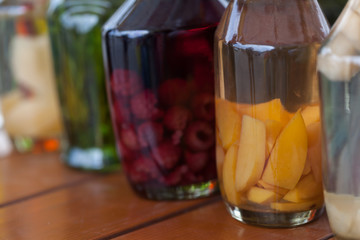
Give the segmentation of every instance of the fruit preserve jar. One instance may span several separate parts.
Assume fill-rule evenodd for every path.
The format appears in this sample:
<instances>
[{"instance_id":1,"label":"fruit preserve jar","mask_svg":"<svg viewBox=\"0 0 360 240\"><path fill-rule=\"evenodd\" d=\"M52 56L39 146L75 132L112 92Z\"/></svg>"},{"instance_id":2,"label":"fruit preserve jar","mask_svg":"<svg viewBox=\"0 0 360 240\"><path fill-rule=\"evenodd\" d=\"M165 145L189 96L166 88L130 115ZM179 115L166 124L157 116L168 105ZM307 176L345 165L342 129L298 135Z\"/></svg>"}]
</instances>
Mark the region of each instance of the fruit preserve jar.
<instances>
[{"instance_id":1,"label":"fruit preserve jar","mask_svg":"<svg viewBox=\"0 0 360 240\"><path fill-rule=\"evenodd\" d=\"M34 153L45 152L55 152L59 150L61 143L62 130L63 128L61 118L59 105L57 97L51 56L51 51L45 14L45 4L38 1L29 1L8 0L0 2L0 107L3 113L4 128L11 139L11 143L17 152L30 152Z\"/></svg>"},{"instance_id":2,"label":"fruit preserve jar","mask_svg":"<svg viewBox=\"0 0 360 240\"><path fill-rule=\"evenodd\" d=\"M48 9L48 19L50 30L50 35L56 76L57 88L65 127L67 144L64 149L63 159L67 165L80 169L98 171L110 171L118 169L120 163L116 154L116 147L106 95L105 78L102 55L101 40L101 27L105 22L123 2L123 0L69 0L57 1L50 1Z\"/></svg>"},{"instance_id":3,"label":"fruit preserve jar","mask_svg":"<svg viewBox=\"0 0 360 240\"><path fill-rule=\"evenodd\" d=\"M360 134L358 125L360 121L360 108L359 104L360 96L360 44L359 46L360 38L359 32L360 26L360 0L350 0L341 14L341 16L336 22L329 36L320 49L318 57L318 67L320 78L321 111L324 143L323 150L324 154L323 163L324 194L327 212L331 228L335 234L337 239L360 239L360 160L359 148Z\"/></svg>"},{"instance_id":4,"label":"fruit preserve jar","mask_svg":"<svg viewBox=\"0 0 360 240\"><path fill-rule=\"evenodd\" d=\"M221 192L228 210L233 217L241 222L271 227L287 227L299 225L311 221L320 215L323 210L323 201L321 167L320 115L319 111L318 80L316 70L316 58L318 47L329 31L328 25L316 0L280 0L276 1L260 0L232 0L229 5L215 35L216 105L217 163Z\"/></svg>"},{"instance_id":5,"label":"fruit preserve jar","mask_svg":"<svg viewBox=\"0 0 360 240\"><path fill-rule=\"evenodd\" d=\"M140 0L138 1L127 1L106 24L103 32L104 52L108 76L108 94L111 104L112 118L117 138L117 144L125 171L132 186L139 195L152 199L188 199L211 195L217 191L215 151L214 79L213 62L213 35L227 3L216 0Z\"/></svg>"}]
</instances>

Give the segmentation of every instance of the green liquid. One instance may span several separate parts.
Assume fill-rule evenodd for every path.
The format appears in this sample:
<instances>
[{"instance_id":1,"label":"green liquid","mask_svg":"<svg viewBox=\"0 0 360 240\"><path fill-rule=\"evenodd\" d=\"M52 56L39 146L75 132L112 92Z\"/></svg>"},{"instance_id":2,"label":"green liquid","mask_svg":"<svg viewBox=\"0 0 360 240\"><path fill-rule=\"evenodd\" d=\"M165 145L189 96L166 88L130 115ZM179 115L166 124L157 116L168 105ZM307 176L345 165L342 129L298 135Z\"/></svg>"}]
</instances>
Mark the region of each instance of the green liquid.
<instances>
[{"instance_id":1,"label":"green liquid","mask_svg":"<svg viewBox=\"0 0 360 240\"><path fill-rule=\"evenodd\" d=\"M101 27L123 1L99 0L88 1L78 0L70 0L56 6L50 4L48 14L49 26L55 66L57 86L68 142L65 156L65 160L70 166L92 170L109 170L116 169L119 165L116 153L115 141L111 121L106 94L104 66L101 45Z\"/></svg>"}]
</instances>

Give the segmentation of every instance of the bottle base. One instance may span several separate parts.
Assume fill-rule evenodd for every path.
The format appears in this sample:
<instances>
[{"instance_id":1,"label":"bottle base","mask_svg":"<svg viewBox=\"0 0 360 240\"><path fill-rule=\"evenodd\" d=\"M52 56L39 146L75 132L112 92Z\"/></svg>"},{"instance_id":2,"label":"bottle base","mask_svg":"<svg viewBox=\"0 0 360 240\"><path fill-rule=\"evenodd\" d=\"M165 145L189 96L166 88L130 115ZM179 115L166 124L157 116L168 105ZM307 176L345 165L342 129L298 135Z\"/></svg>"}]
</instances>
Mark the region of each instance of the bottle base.
<instances>
[{"instance_id":1,"label":"bottle base","mask_svg":"<svg viewBox=\"0 0 360 240\"><path fill-rule=\"evenodd\" d=\"M187 200L208 197L219 193L219 186L217 180L210 180L210 181L194 184L182 186L166 187L162 187L146 186L142 184L131 184L136 193L143 197L153 200Z\"/></svg>"},{"instance_id":2,"label":"bottle base","mask_svg":"<svg viewBox=\"0 0 360 240\"><path fill-rule=\"evenodd\" d=\"M227 209L231 216L235 219L243 223L247 224L254 225L271 228L287 228L294 227L308 223L315 220L321 216L324 211L324 207L317 209L313 209L305 211L297 212L271 212L259 211L257 212L239 208L231 205L227 203L225 203Z\"/></svg>"},{"instance_id":3,"label":"bottle base","mask_svg":"<svg viewBox=\"0 0 360 240\"><path fill-rule=\"evenodd\" d=\"M65 164L73 168L86 171L109 172L117 171L120 167L120 162L117 158L116 153L99 148L90 148L86 149L78 148L71 148L63 157Z\"/></svg>"}]
</instances>

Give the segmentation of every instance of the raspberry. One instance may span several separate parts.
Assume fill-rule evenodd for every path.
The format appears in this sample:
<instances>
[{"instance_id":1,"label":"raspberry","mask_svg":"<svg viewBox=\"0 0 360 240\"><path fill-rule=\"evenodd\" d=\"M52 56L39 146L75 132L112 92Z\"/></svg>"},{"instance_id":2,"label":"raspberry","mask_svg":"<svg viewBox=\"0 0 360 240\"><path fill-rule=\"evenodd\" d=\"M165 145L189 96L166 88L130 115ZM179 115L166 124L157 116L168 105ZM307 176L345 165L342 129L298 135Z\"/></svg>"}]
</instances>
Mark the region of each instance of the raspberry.
<instances>
[{"instance_id":1,"label":"raspberry","mask_svg":"<svg viewBox=\"0 0 360 240\"><path fill-rule=\"evenodd\" d=\"M209 154L207 151L192 153L194 152L187 151L185 154L185 160L190 170L195 173L200 171L205 168L206 165L209 159Z\"/></svg>"},{"instance_id":2,"label":"raspberry","mask_svg":"<svg viewBox=\"0 0 360 240\"><path fill-rule=\"evenodd\" d=\"M164 125L170 130L182 130L185 128L190 117L190 113L186 108L179 106L174 106L167 111L164 118Z\"/></svg>"},{"instance_id":3,"label":"raspberry","mask_svg":"<svg viewBox=\"0 0 360 240\"><path fill-rule=\"evenodd\" d=\"M193 105L193 111L195 115L198 119L209 121L212 121L215 117L215 110L214 95L213 95L206 93L202 93L198 95L194 98Z\"/></svg>"},{"instance_id":4,"label":"raspberry","mask_svg":"<svg viewBox=\"0 0 360 240\"><path fill-rule=\"evenodd\" d=\"M163 142L165 143L162 143L158 146L154 148L152 152L154 158L159 166L164 169L168 170L173 168L178 162L181 156L181 151L180 147L176 146L171 143L167 142Z\"/></svg>"},{"instance_id":5,"label":"raspberry","mask_svg":"<svg viewBox=\"0 0 360 240\"><path fill-rule=\"evenodd\" d=\"M161 112L156 106L157 102L157 98L150 90L146 90L132 97L131 102L131 109L134 115L139 119L150 119L157 118L158 116Z\"/></svg>"},{"instance_id":6,"label":"raspberry","mask_svg":"<svg viewBox=\"0 0 360 240\"><path fill-rule=\"evenodd\" d=\"M120 101L118 100L113 102L113 111L116 122L121 125L124 123L130 123L131 119L131 113L129 109L124 103L124 101Z\"/></svg>"},{"instance_id":7,"label":"raspberry","mask_svg":"<svg viewBox=\"0 0 360 240\"><path fill-rule=\"evenodd\" d=\"M140 157L133 162L129 168L127 168L129 177L132 181L137 183L144 182L154 179L158 177L160 172L159 171L153 159L145 157Z\"/></svg>"},{"instance_id":8,"label":"raspberry","mask_svg":"<svg viewBox=\"0 0 360 240\"><path fill-rule=\"evenodd\" d=\"M133 160L135 158L135 154L134 151L131 150L124 145L126 144L124 144L120 141L118 141L118 145L117 143L119 155L123 161L129 160Z\"/></svg>"},{"instance_id":9,"label":"raspberry","mask_svg":"<svg viewBox=\"0 0 360 240\"><path fill-rule=\"evenodd\" d=\"M183 132L183 131L178 130L176 131L175 131L171 137L172 143L175 145L177 145L181 143L181 139L182 139L184 133Z\"/></svg>"},{"instance_id":10,"label":"raspberry","mask_svg":"<svg viewBox=\"0 0 360 240\"><path fill-rule=\"evenodd\" d=\"M124 145L126 147L131 150L138 150L140 147L139 142L134 129L133 127L130 127L126 128L122 128L120 131L120 140Z\"/></svg>"},{"instance_id":11,"label":"raspberry","mask_svg":"<svg viewBox=\"0 0 360 240\"><path fill-rule=\"evenodd\" d=\"M141 90L142 89L142 85L141 80L137 73L134 72L130 70L122 69L115 69L112 76L111 83L112 90L116 95L118 94L122 96L131 96L135 94Z\"/></svg>"},{"instance_id":12,"label":"raspberry","mask_svg":"<svg viewBox=\"0 0 360 240\"><path fill-rule=\"evenodd\" d=\"M183 165L176 168L176 169L166 176L164 180L166 185L168 185L170 186L179 184L183 177L188 171L188 167L185 165Z\"/></svg>"},{"instance_id":13,"label":"raspberry","mask_svg":"<svg viewBox=\"0 0 360 240\"><path fill-rule=\"evenodd\" d=\"M185 104L188 102L191 92L190 94L189 87L187 81L184 80L179 78L175 78L173 79L169 79L163 82L160 86L158 90L159 98L161 104L165 106L171 106Z\"/></svg>"},{"instance_id":14,"label":"raspberry","mask_svg":"<svg viewBox=\"0 0 360 240\"><path fill-rule=\"evenodd\" d=\"M145 122L138 127L138 134L139 142L141 147L146 147L158 145L157 143L161 142L163 137L163 131L164 133L163 127L161 124L154 122Z\"/></svg>"},{"instance_id":15,"label":"raspberry","mask_svg":"<svg viewBox=\"0 0 360 240\"><path fill-rule=\"evenodd\" d=\"M208 123L203 121L198 121L191 123L187 129L186 130L185 137L185 141L188 147L195 151L204 151L210 148L215 144L214 127Z\"/></svg>"}]
</instances>

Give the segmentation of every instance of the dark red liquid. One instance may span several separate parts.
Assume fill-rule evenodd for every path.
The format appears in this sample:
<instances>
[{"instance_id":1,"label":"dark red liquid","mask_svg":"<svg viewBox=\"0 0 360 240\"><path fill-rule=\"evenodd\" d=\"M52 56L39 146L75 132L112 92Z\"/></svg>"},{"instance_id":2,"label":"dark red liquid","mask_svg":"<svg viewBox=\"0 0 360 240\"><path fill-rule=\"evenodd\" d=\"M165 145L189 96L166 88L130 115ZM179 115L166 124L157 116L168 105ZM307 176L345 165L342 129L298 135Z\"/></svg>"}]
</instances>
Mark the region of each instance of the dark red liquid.
<instances>
[{"instance_id":1,"label":"dark red liquid","mask_svg":"<svg viewBox=\"0 0 360 240\"><path fill-rule=\"evenodd\" d=\"M108 34L111 79L109 84L110 90L112 114L117 136L118 147L121 153L124 168L130 181L139 190L146 188L158 188L194 184L216 179L214 116L214 82L213 59L213 37L217 23L205 27L155 32L135 31L119 34L118 30L112 31ZM117 56L118 51L127 53L121 56Z\"/></svg>"},{"instance_id":2,"label":"dark red liquid","mask_svg":"<svg viewBox=\"0 0 360 240\"><path fill-rule=\"evenodd\" d=\"M224 4L216 0L175 0L171 1L157 0L144 0L135 2L124 19L119 16L119 22L113 21L113 27L109 27L105 35L109 77L108 90L111 106L113 122L116 133L118 148L122 159L123 167L131 184L137 192L151 198L163 199L186 197L189 191L182 187L181 193L173 188L198 184L195 191L199 188L206 194L195 193L192 197L209 195L214 189L214 185L208 184L216 179L214 95L214 68L213 55L214 33L224 9Z\"/></svg>"}]
</instances>

